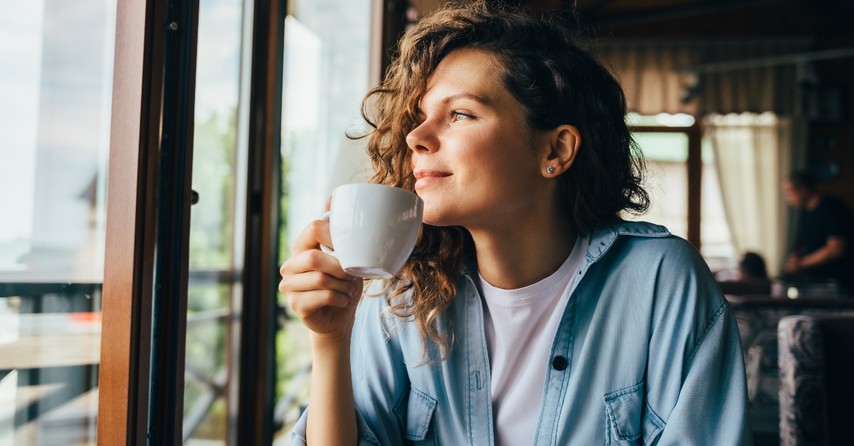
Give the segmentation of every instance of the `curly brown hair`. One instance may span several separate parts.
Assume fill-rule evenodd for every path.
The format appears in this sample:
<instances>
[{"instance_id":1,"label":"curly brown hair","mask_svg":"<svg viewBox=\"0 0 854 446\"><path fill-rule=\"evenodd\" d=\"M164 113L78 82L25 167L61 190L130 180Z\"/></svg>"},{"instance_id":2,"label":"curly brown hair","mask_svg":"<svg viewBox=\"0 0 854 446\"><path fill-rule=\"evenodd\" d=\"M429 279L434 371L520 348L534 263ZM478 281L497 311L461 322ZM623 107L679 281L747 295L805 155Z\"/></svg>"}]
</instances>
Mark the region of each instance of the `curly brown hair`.
<instances>
[{"instance_id":1,"label":"curly brown hair","mask_svg":"<svg viewBox=\"0 0 854 446\"><path fill-rule=\"evenodd\" d=\"M369 134L368 148L375 170L372 182L414 190L414 178L405 136L417 126L417 106L425 92L428 79L442 59L455 49L472 48L488 51L496 57L503 69L502 80L506 88L523 106L528 124L532 129L549 130L563 124L574 125L581 134L581 145L572 168L558 178L560 198L570 227L579 234L588 233L598 226L616 219L622 210L641 214L648 206L650 198L641 186L642 159L625 123L626 103L622 89L611 74L576 44L572 26L559 18L535 17L501 3L481 1L446 6L420 21L401 38L398 57L392 62L382 85L370 91L363 104L362 114L374 130ZM456 294L456 283L463 271L464 254L473 252L473 240L463 227L438 227L424 224L412 254L388 298L393 314L414 320L424 338L438 345L444 358L453 344L448 318L442 317ZM411 290L411 299L394 299Z\"/></svg>"}]
</instances>

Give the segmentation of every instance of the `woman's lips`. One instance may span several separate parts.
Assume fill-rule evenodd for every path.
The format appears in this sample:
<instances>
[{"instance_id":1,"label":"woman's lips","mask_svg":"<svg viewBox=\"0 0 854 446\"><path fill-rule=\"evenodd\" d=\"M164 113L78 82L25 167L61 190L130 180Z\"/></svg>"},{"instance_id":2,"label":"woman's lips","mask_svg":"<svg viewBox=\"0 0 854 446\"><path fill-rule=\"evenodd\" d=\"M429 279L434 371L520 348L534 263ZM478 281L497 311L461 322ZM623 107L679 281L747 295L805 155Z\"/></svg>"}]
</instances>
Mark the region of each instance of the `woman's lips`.
<instances>
[{"instance_id":1,"label":"woman's lips","mask_svg":"<svg viewBox=\"0 0 854 446\"><path fill-rule=\"evenodd\" d=\"M442 179L443 178L451 176L451 173L447 172L438 171L432 170L418 170L413 173L416 179L415 187L416 189L425 187Z\"/></svg>"}]
</instances>

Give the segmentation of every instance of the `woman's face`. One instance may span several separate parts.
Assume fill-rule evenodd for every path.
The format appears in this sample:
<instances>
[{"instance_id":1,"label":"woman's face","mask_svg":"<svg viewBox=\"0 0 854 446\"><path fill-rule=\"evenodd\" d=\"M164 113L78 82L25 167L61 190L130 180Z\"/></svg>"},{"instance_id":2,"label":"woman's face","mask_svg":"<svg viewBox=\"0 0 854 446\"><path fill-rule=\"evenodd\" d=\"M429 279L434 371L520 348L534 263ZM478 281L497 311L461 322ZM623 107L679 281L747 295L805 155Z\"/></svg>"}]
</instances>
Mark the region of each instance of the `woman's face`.
<instances>
[{"instance_id":1,"label":"woman's face","mask_svg":"<svg viewBox=\"0 0 854 446\"><path fill-rule=\"evenodd\" d=\"M525 120L523 107L505 88L500 78L502 70L496 58L486 51L471 49L460 49L452 52L442 60L430 78L424 95L419 105L419 125L408 134L406 141L410 150L417 194L425 201L424 222L436 226L460 225L473 230L509 224L531 217L553 203L554 183L543 176L548 143L547 133L530 130Z\"/></svg>"}]
</instances>

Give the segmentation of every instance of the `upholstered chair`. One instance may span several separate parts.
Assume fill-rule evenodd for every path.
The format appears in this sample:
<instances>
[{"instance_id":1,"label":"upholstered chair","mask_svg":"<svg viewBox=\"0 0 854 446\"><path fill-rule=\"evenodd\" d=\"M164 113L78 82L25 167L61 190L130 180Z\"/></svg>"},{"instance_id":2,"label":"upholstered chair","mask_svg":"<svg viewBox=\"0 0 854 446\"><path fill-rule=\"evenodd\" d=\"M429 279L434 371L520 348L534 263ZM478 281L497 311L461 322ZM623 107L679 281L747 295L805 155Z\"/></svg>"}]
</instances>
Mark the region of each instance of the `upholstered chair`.
<instances>
[{"instance_id":1,"label":"upholstered chair","mask_svg":"<svg viewBox=\"0 0 854 446\"><path fill-rule=\"evenodd\" d=\"M854 445L854 343L854 316L815 316L797 315L781 318L778 327L778 353L780 380L779 400L780 406L780 444L785 446L798 445Z\"/></svg>"}]
</instances>

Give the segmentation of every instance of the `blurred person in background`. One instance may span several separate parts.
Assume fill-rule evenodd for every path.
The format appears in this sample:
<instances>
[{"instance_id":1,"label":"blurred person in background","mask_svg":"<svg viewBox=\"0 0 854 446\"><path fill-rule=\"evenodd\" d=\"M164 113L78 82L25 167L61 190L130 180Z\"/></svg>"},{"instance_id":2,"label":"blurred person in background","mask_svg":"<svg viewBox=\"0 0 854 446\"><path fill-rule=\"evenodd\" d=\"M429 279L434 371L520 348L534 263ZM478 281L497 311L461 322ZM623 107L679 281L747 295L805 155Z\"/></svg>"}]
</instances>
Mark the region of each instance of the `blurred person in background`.
<instances>
[{"instance_id":1,"label":"blurred person in background","mask_svg":"<svg viewBox=\"0 0 854 446\"><path fill-rule=\"evenodd\" d=\"M805 169L792 172L783 183L783 190L786 201L799 212L798 224L794 249L790 252L783 265L784 280L808 282L820 282L833 281L839 288L840 294L851 294L854 290L854 257L851 246L852 227L854 227L854 220L847 205L839 199L819 192L816 188L816 177L809 171Z\"/></svg>"},{"instance_id":2,"label":"blurred person in background","mask_svg":"<svg viewBox=\"0 0 854 446\"><path fill-rule=\"evenodd\" d=\"M768 280L768 277L766 265L764 258L759 254L754 252L746 252L739 261L738 276L738 280Z\"/></svg>"}]
</instances>

